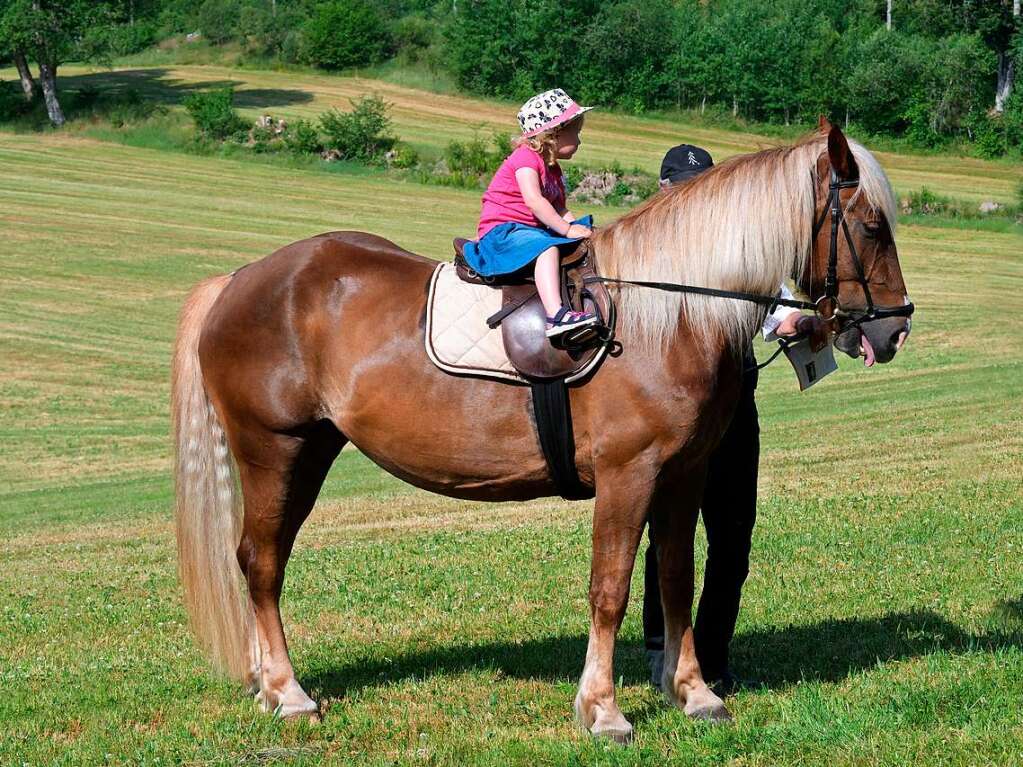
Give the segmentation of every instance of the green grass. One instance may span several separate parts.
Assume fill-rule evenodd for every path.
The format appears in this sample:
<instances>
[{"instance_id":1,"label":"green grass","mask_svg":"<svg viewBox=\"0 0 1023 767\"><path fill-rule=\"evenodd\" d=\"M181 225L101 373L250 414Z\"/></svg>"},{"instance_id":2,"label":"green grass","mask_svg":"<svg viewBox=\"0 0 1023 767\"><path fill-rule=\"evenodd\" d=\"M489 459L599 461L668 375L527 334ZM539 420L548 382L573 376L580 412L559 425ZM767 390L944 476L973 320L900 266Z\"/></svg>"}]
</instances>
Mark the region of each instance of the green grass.
<instances>
[{"instance_id":1,"label":"green grass","mask_svg":"<svg viewBox=\"0 0 1023 767\"><path fill-rule=\"evenodd\" d=\"M627 615L617 660L623 712L637 725L637 743L621 750L591 741L573 727L570 707L585 648L590 504L557 501L488 505L449 500L419 492L384 474L355 451L343 452L295 549L283 604L299 677L326 708L322 724L284 723L259 713L238 688L214 676L192 642L177 592L170 514L168 364L177 308L190 285L319 231L352 228L374 231L429 257L447 258L451 236L474 230L479 193L403 182L375 172L313 172L303 167L181 154L52 132L0 137L0 533L0 618L0 764L800 764L1023 764L1023 604L1021 474L1023 447L1023 342L1014 319L1023 282L1023 238L1013 231L968 231L908 221L896 235L907 282L918 309L910 342L892 365L870 370L844 358L839 373L802 395L782 362L764 372L759 397L763 443L761 499L752 570L735 643L737 669L769 685L731 701L736 725L712 728L690 723L645 684L638 604ZM472 134L469 104L507 124L508 106L396 89L401 124L430 147ZM920 158L881 158L911 188L1012 196L1014 169L976 161L941 161L941 174ZM594 114L584 160L619 157L646 165L679 136L668 123ZM182 67L155 77L132 74L156 92L224 78L251 78L249 109L281 100L279 74ZM393 85L304 74L290 85L314 99L294 106L312 111L360 90ZM736 133L707 134L707 144L741 150Z\"/></svg>"}]
</instances>

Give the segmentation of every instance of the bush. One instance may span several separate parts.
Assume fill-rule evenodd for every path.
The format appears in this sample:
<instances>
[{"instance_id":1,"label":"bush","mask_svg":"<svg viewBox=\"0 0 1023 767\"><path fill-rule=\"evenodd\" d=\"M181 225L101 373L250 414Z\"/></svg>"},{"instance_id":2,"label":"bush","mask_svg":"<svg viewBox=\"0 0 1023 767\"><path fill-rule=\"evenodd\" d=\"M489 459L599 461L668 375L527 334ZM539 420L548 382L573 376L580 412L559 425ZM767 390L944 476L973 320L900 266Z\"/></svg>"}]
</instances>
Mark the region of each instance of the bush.
<instances>
[{"instance_id":1,"label":"bush","mask_svg":"<svg viewBox=\"0 0 1023 767\"><path fill-rule=\"evenodd\" d=\"M477 176L493 172L501 161L499 159L495 165L494 158L489 154L486 143L477 136L466 142L451 141L445 150L444 158L449 170L453 173L471 174Z\"/></svg>"},{"instance_id":2,"label":"bush","mask_svg":"<svg viewBox=\"0 0 1023 767\"><path fill-rule=\"evenodd\" d=\"M189 94L184 100L184 107L195 123L197 129L203 138L221 141L247 133L247 124L233 109L234 88L227 87L219 89Z\"/></svg>"},{"instance_id":3,"label":"bush","mask_svg":"<svg viewBox=\"0 0 1023 767\"><path fill-rule=\"evenodd\" d=\"M940 215L949 211L951 200L946 197L937 194L925 186L918 191L912 191L904 201L902 207L904 213L924 215Z\"/></svg>"},{"instance_id":4,"label":"bush","mask_svg":"<svg viewBox=\"0 0 1023 767\"><path fill-rule=\"evenodd\" d=\"M373 6L361 0L332 0L317 6L313 15L303 28L304 42L304 57L307 62L327 69L341 69L375 63L382 60L389 46L388 32L382 18Z\"/></svg>"},{"instance_id":5,"label":"bush","mask_svg":"<svg viewBox=\"0 0 1023 767\"><path fill-rule=\"evenodd\" d=\"M384 155L395 143L396 139L388 133L390 121L387 115L388 105L380 98L373 96L367 96L356 101L352 99L352 112L342 113L333 109L321 115L320 126L326 137L326 148L335 150L340 158L368 163L379 163Z\"/></svg>"},{"instance_id":6,"label":"bush","mask_svg":"<svg viewBox=\"0 0 1023 767\"><path fill-rule=\"evenodd\" d=\"M24 98L20 88L16 83L7 83L0 80L0 122L5 122L14 120L23 114L28 111L30 105Z\"/></svg>"},{"instance_id":7,"label":"bush","mask_svg":"<svg viewBox=\"0 0 1023 767\"><path fill-rule=\"evenodd\" d=\"M323 148L319 133L313 124L306 120L300 119L290 125L284 136L285 147L292 153L297 155L310 154L319 154Z\"/></svg>"},{"instance_id":8,"label":"bush","mask_svg":"<svg viewBox=\"0 0 1023 767\"><path fill-rule=\"evenodd\" d=\"M437 22L420 15L409 15L401 18L393 24L392 42L394 47L406 62L413 63L420 61L424 56L426 51L437 42L439 26Z\"/></svg>"},{"instance_id":9,"label":"bush","mask_svg":"<svg viewBox=\"0 0 1023 767\"><path fill-rule=\"evenodd\" d=\"M240 14L240 4L238 0L205 0L198 10L197 19L199 30L209 42L217 44L223 43L231 39L235 36Z\"/></svg>"},{"instance_id":10,"label":"bush","mask_svg":"<svg viewBox=\"0 0 1023 767\"><path fill-rule=\"evenodd\" d=\"M416 167L419 163L420 159L417 151L409 145L403 142L397 142L387 156L388 162L391 167L398 169L410 169Z\"/></svg>"}]
</instances>

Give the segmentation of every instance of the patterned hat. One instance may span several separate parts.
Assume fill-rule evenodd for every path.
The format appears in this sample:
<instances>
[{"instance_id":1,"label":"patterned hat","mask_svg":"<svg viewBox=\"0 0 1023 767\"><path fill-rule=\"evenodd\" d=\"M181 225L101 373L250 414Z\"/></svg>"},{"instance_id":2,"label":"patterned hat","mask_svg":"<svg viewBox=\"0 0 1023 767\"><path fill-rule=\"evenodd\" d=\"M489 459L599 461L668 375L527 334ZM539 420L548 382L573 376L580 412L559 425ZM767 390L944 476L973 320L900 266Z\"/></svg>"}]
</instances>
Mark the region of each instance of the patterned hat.
<instances>
[{"instance_id":1,"label":"patterned hat","mask_svg":"<svg viewBox=\"0 0 1023 767\"><path fill-rule=\"evenodd\" d=\"M532 137L563 124L588 111L594 107L581 107L575 102L560 88L556 88L537 95L527 101L518 112L518 120L523 132L523 137Z\"/></svg>"}]
</instances>

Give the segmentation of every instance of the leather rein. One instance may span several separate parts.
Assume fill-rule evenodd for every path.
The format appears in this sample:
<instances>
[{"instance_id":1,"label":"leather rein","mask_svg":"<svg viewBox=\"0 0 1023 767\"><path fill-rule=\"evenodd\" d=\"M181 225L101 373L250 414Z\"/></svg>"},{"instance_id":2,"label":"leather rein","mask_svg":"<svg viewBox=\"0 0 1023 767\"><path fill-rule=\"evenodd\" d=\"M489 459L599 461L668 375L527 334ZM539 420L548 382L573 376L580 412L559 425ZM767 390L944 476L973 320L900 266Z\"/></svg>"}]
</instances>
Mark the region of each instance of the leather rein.
<instances>
[{"instance_id":1,"label":"leather rein","mask_svg":"<svg viewBox=\"0 0 1023 767\"><path fill-rule=\"evenodd\" d=\"M859 180L840 180L832 167L830 177L828 201L820 217L814 221L811 240L811 249L830 212L831 224L828 264L823 295L814 302L805 301L742 291L736 291L666 282L618 279L599 276L587 278L586 283L602 282L608 284L632 285L666 291L742 300L766 306L772 311L777 305L813 311L829 324L841 319L846 319L842 331L870 322L893 317L911 317L915 307L911 302L899 307L879 307L874 304L865 272L848 227L840 199L840 190L859 187ZM844 310L839 303L837 271L839 227L843 231L856 271L856 278L863 290L867 306L866 311ZM816 199L816 183L813 193Z\"/></svg>"}]
</instances>

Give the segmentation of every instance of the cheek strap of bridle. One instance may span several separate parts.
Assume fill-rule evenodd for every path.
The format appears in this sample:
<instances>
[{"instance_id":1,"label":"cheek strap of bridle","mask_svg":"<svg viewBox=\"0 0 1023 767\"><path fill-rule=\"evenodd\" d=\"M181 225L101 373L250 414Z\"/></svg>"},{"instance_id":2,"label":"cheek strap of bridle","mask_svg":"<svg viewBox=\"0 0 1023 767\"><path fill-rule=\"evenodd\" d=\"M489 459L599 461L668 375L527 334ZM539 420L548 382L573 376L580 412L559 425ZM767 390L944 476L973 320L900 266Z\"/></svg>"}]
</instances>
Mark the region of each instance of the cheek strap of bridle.
<instances>
[{"instance_id":1,"label":"cheek strap of bridle","mask_svg":"<svg viewBox=\"0 0 1023 767\"><path fill-rule=\"evenodd\" d=\"M820 217L814 224L811 242L815 241L825 219L830 213L831 225L828 263L823 296L834 301L837 314L843 314L851 319L846 327L857 327L863 323L892 317L910 317L914 311L914 304L908 303L899 307L888 308L875 306L869 287L867 276L851 235L840 199L840 189L859 187L859 180L840 180L833 167L831 170L828 201ZM838 282L837 278L838 234L840 226L848 247L853 264L856 270L856 278L863 290L867 308L865 312L848 313L841 310L838 303Z\"/></svg>"}]
</instances>

